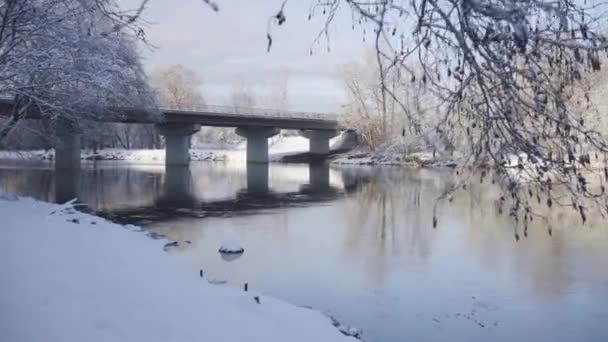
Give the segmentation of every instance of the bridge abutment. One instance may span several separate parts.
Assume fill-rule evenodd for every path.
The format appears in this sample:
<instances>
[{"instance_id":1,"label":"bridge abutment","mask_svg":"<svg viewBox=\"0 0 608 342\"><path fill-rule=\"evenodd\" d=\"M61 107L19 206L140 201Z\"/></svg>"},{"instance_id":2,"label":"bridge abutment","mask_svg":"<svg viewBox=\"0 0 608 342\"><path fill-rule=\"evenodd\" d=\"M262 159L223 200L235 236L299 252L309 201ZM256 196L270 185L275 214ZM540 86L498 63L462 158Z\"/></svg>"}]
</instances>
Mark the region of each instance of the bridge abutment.
<instances>
[{"instance_id":1,"label":"bridge abutment","mask_svg":"<svg viewBox=\"0 0 608 342\"><path fill-rule=\"evenodd\" d=\"M236 134L247 139L247 143L246 158L248 163L269 163L269 157L268 138L269 138L279 133L280 129L272 127L238 127L236 130Z\"/></svg>"},{"instance_id":2,"label":"bridge abutment","mask_svg":"<svg viewBox=\"0 0 608 342\"><path fill-rule=\"evenodd\" d=\"M160 134L164 136L165 140L165 165L170 166L187 166L190 161L190 157L189 152L191 135L200 130L200 124L185 124L169 123L167 124L161 124L156 126Z\"/></svg>"},{"instance_id":3,"label":"bridge abutment","mask_svg":"<svg viewBox=\"0 0 608 342\"><path fill-rule=\"evenodd\" d=\"M68 120L58 119L53 125L55 140L54 144L55 156L54 165L56 169L75 169L80 167L80 157L81 143L80 141L81 135L75 124Z\"/></svg>"},{"instance_id":4,"label":"bridge abutment","mask_svg":"<svg viewBox=\"0 0 608 342\"><path fill-rule=\"evenodd\" d=\"M328 155L330 151L329 140L339 134L333 130L301 130L300 134L309 140L309 153L316 155Z\"/></svg>"}]
</instances>

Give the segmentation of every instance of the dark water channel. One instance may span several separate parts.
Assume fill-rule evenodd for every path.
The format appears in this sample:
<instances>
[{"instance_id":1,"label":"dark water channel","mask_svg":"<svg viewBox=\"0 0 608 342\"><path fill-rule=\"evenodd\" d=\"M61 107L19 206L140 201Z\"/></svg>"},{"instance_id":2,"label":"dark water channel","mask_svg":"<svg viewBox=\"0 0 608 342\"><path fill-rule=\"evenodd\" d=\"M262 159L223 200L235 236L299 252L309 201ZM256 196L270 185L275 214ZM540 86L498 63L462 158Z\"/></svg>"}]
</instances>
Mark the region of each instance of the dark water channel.
<instances>
[{"instance_id":1,"label":"dark water channel","mask_svg":"<svg viewBox=\"0 0 608 342\"><path fill-rule=\"evenodd\" d=\"M498 215L492 199L499 195L495 189L485 185L456 195L452 203L441 207L438 228L432 229L432 209L436 198L450 179L450 171L409 170L401 168L341 167L318 165L290 165L250 166L227 163L193 163L189 169L124 164L105 162L86 165L78 172L55 172L50 165L2 162L0 168L0 187L6 191L50 201L64 202L76 196L90 210L118 222L143 225L152 237L164 237L179 243L167 252L189 259L195 272L202 268L207 276L240 287L247 281L249 287L300 305L313 306L363 330L365 340L375 341L608 341L608 226L595 217L590 217L591 224L581 225L579 217L567 211L556 211L551 235L546 224L535 222L517 243L514 238L515 226L508 218ZM216 252L224 239L237 240L246 250L242 257L227 262Z\"/></svg>"}]
</instances>

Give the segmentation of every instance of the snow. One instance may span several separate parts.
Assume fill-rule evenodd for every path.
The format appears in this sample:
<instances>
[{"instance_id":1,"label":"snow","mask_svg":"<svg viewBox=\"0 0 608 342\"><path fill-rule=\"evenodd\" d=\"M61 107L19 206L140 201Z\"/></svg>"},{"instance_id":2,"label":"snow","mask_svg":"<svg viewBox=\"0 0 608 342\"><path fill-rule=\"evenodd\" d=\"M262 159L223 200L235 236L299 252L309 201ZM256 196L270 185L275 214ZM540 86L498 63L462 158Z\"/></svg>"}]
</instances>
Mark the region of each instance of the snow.
<instances>
[{"instance_id":1,"label":"snow","mask_svg":"<svg viewBox=\"0 0 608 342\"><path fill-rule=\"evenodd\" d=\"M135 149L131 150L123 149L103 149L95 152L91 150L82 150L81 155L81 160L88 161L110 160L125 161L133 163L142 163L151 164L164 162L165 152L163 149ZM34 151L0 151L0 159L9 160L29 159L30 160L54 160L54 150L36 150ZM208 150L191 149L190 152L191 159L195 161L210 161L227 160L226 153L220 150L216 151Z\"/></svg>"},{"instance_id":2,"label":"snow","mask_svg":"<svg viewBox=\"0 0 608 342\"><path fill-rule=\"evenodd\" d=\"M393 151L389 152L368 152L354 151L338 157L331 161L332 164L368 165L398 165L414 167L453 167L457 165L457 159L449 157L443 156L438 153L434 155L433 152L424 152L402 153Z\"/></svg>"},{"instance_id":3,"label":"snow","mask_svg":"<svg viewBox=\"0 0 608 342\"><path fill-rule=\"evenodd\" d=\"M81 160L85 161L108 160L126 161L131 163L152 164L163 164L165 155L164 149L102 149L95 152L91 150L81 150ZM196 161L246 161L246 145L244 141L233 144L207 144L203 145L199 148L190 149L191 160ZM295 136L284 137L276 136L269 139L269 153L279 155L287 153L304 152L308 151L308 141L305 137ZM32 151L0 151L0 160L54 160L54 150L34 150Z\"/></svg>"},{"instance_id":4,"label":"snow","mask_svg":"<svg viewBox=\"0 0 608 342\"><path fill-rule=\"evenodd\" d=\"M336 330L329 318L318 312L286 303L253 291L245 292L235 287L243 284L221 285L211 284L182 259L173 257L161 250L166 241L152 240L135 227L125 228L94 216L74 211L70 205L61 206L25 198L10 200L0 200L1 233L4 241L0 250L0 267L2 274L0 287L0 341L59 341L63 342L98 341L239 341L355 341ZM253 297L259 297L259 305Z\"/></svg>"},{"instance_id":5,"label":"snow","mask_svg":"<svg viewBox=\"0 0 608 342\"><path fill-rule=\"evenodd\" d=\"M228 239L223 241L219 249L220 254L221 253L234 254L240 254L244 252L244 248L236 242L233 240Z\"/></svg>"},{"instance_id":6,"label":"snow","mask_svg":"<svg viewBox=\"0 0 608 342\"><path fill-rule=\"evenodd\" d=\"M300 136L276 136L271 138L269 144L269 149L270 157L272 161L280 161L283 157L294 154L305 153L309 151L309 141L307 138ZM330 147L337 141L338 141L340 136L330 139Z\"/></svg>"},{"instance_id":7,"label":"snow","mask_svg":"<svg viewBox=\"0 0 608 342\"><path fill-rule=\"evenodd\" d=\"M344 324L340 322L336 319L335 318L330 316L333 325L345 335L354 337L358 339L362 336L362 332L360 329Z\"/></svg>"},{"instance_id":8,"label":"snow","mask_svg":"<svg viewBox=\"0 0 608 342\"><path fill-rule=\"evenodd\" d=\"M298 152L307 152L309 149L309 141L307 138L300 136L280 136L276 136L271 138L269 142L269 149L271 154L280 154Z\"/></svg>"}]
</instances>

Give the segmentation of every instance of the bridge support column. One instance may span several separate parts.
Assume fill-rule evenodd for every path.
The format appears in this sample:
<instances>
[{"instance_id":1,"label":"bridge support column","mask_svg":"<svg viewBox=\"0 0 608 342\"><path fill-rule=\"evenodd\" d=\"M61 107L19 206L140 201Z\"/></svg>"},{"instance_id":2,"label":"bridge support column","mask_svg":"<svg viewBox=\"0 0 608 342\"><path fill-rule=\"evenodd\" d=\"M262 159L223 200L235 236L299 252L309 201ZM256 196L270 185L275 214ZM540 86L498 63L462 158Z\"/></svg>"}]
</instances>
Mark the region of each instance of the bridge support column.
<instances>
[{"instance_id":1,"label":"bridge support column","mask_svg":"<svg viewBox=\"0 0 608 342\"><path fill-rule=\"evenodd\" d=\"M336 131L330 130L302 130L300 134L309 140L309 153L317 155L328 155L330 151L329 140L338 134Z\"/></svg>"},{"instance_id":2,"label":"bridge support column","mask_svg":"<svg viewBox=\"0 0 608 342\"><path fill-rule=\"evenodd\" d=\"M200 130L200 125L196 124L182 124L171 123L167 124L161 124L156 126L160 134L164 136L165 140L165 165L170 166L185 166L189 164L190 160L189 150L190 144L190 136Z\"/></svg>"},{"instance_id":3,"label":"bridge support column","mask_svg":"<svg viewBox=\"0 0 608 342\"><path fill-rule=\"evenodd\" d=\"M281 129L270 127L240 127L235 130L238 135L247 139L247 163L269 163L268 138L269 138L279 133Z\"/></svg>"},{"instance_id":4,"label":"bridge support column","mask_svg":"<svg viewBox=\"0 0 608 342\"><path fill-rule=\"evenodd\" d=\"M80 167L80 151L81 147L80 138L80 134L75 124L67 120L62 119L58 119L53 125L55 137L54 149L55 151L55 160L54 164L56 169L74 169Z\"/></svg>"}]
</instances>

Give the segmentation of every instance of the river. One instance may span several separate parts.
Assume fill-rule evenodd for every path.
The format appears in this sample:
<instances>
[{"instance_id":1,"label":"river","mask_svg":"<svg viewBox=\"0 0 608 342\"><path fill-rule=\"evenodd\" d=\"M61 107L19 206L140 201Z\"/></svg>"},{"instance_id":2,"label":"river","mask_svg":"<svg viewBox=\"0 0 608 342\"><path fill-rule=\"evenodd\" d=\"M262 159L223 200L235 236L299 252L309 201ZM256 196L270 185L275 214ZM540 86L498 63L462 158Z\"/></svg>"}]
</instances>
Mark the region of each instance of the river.
<instances>
[{"instance_id":1,"label":"river","mask_svg":"<svg viewBox=\"0 0 608 342\"><path fill-rule=\"evenodd\" d=\"M227 281L228 286L242 287L247 282L250 289L323 311L362 330L365 341L608 341L608 226L593 216L585 226L569 209L556 210L552 226L537 221L524 231L503 215L499 215L493 200L499 192L489 184L482 184L457 194L451 202L438 206L439 220L436 230L432 226L432 213L435 200L450 180L451 170L414 170L398 167L338 167L322 165L279 164L249 166L240 163L194 162L190 168L166 168L156 165L133 165L117 162L86 163L80 171L54 171L52 165L43 163L3 162L0 167L0 187L6 191L49 201L64 202L76 196L84 204L83 208L118 222L143 226L145 235L177 242L177 246L167 245L167 252L190 261L194 273L204 269L205 277ZM216 251L225 239L235 240L246 249L240 258L224 258Z\"/></svg>"}]
</instances>

